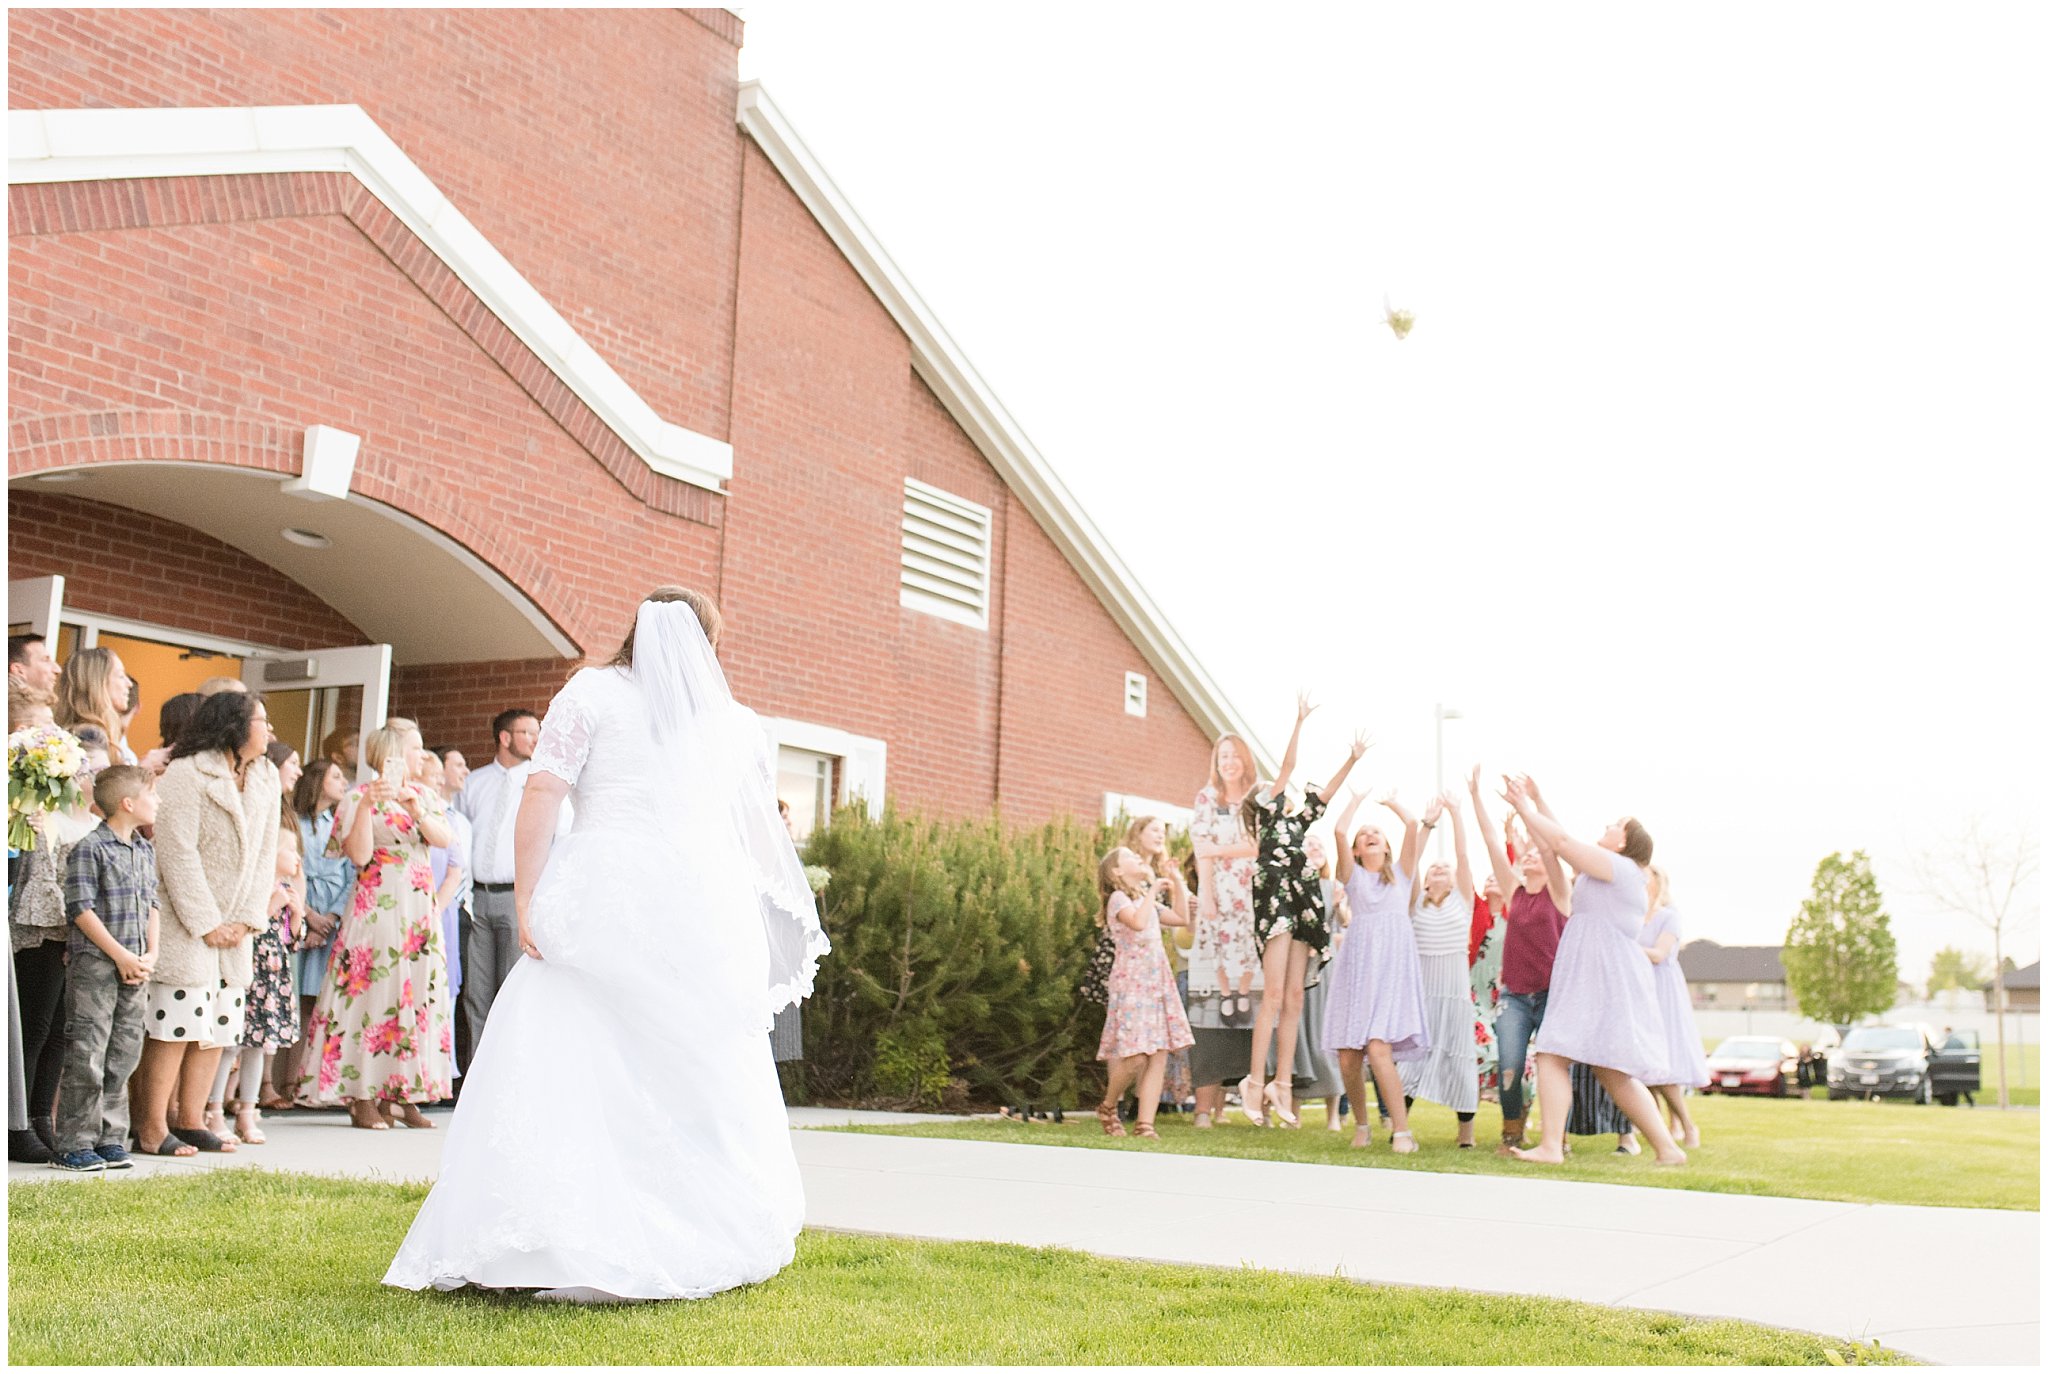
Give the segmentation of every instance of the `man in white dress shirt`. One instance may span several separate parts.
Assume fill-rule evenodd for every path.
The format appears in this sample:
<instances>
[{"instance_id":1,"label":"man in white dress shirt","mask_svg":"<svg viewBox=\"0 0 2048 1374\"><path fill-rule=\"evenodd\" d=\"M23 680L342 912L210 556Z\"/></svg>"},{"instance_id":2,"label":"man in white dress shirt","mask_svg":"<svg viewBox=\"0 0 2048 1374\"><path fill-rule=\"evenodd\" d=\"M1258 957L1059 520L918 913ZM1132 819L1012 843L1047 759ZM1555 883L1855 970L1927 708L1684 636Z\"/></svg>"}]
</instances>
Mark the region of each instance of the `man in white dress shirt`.
<instances>
[{"instance_id":1,"label":"man in white dress shirt","mask_svg":"<svg viewBox=\"0 0 2048 1374\"><path fill-rule=\"evenodd\" d=\"M520 957L514 891L514 826L540 732L540 719L530 710L515 708L502 712L491 722L498 752L490 763L473 770L453 806L471 820L474 833L472 852L472 916L467 946L461 953L464 979L460 995L473 1047L481 1044L489 1011L500 987ZM565 800L557 836L567 833L573 813Z\"/></svg>"}]
</instances>

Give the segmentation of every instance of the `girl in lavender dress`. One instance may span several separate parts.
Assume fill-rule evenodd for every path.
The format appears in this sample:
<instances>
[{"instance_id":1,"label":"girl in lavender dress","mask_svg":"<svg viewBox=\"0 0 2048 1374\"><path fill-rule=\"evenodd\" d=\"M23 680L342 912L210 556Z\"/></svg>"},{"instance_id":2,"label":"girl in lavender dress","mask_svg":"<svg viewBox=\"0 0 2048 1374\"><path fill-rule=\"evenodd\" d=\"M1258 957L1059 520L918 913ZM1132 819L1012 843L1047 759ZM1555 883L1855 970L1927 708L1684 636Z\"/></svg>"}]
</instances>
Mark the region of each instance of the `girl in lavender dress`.
<instances>
[{"instance_id":1,"label":"girl in lavender dress","mask_svg":"<svg viewBox=\"0 0 2048 1374\"><path fill-rule=\"evenodd\" d=\"M1687 984L1677 955L1682 939L1678 913L1670 904L1670 882L1660 867L1650 866L1647 905L1652 914L1644 925L1639 940L1653 968L1660 1020L1666 1043L1670 1081L1650 1084L1655 1095L1663 1100L1683 1147L1694 1148L1701 1144L1700 1132L1685 1103L1685 1088L1700 1088L1710 1081Z\"/></svg>"},{"instance_id":2,"label":"girl in lavender dress","mask_svg":"<svg viewBox=\"0 0 2048 1374\"><path fill-rule=\"evenodd\" d=\"M1659 1164L1682 1165L1687 1158L1671 1137L1643 1081L1657 1082L1666 1074L1666 1054L1650 967L1637 941L1647 903L1644 869L1652 854L1652 839L1638 820L1627 816L1609 825L1597 846L1575 839L1535 806L1527 779L1507 779L1504 796L1521 816L1533 840L1578 870L1551 976L1548 1008L1535 1045L1543 1140L1533 1149L1513 1149L1513 1156L1531 1162L1562 1164L1572 1096L1570 1066L1575 1062L1591 1066L1602 1086L1653 1147Z\"/></svg>"},{"instance_id":3,"label":"girl in lavender dress","mask_svg":"<svg viewBox=\"0 0 2048 1374\"><path fill-rule=\"evenodd\" d=\"M1391 793L1382 803L1404 824L1404 842L1397 862L1384 830L1368 824L1352 836L1351 825L1362 798L1355 793L1335 825L1338 871L1352 913L1347 935L1331 967L1324 1016L1324 1047L1335 1051L1357 1123L1351 1146L1359 1149L1371 1144L1363 1073L1367 1062L1391 1121L1392 1150L1412 1154L1416 1148L1409 1126L1397 1064L1426 1056L1429 1046L1422 979L1409 906L1419 842L1419 825Z\"/></svg>"}]
</instances>

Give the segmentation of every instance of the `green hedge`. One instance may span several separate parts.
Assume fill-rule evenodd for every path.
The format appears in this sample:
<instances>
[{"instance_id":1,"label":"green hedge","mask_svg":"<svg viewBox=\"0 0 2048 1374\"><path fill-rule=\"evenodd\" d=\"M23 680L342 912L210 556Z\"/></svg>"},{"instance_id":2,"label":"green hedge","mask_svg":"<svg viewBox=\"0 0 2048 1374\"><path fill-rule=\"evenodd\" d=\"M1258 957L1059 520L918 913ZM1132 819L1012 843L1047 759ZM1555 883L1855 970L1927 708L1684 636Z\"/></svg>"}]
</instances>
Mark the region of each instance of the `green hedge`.
<instances>
[{"instance_id":1,"label":"green hedge","mask_svg":"<svg viewBox=\"0 0 2048 1374\"><path fill-rule=\"evenodd\" d=\"M1121 838L1122 824L1083 825L1065 818L1034 828L1008 827L996 817L947 822L890 808L877 821L859 807L842 808L805 848L804 861L830 870L820 907L834 949L819 968L815 992L803 1007L804 1060L783 1067L789 1098L906 1107L989 1105L1073 1106L1102 1092L1103 1076L1095 1057L1104 1012L1077 999L1075 989L1095 945L1096 861Z\"/></svg>"}]
</instances>

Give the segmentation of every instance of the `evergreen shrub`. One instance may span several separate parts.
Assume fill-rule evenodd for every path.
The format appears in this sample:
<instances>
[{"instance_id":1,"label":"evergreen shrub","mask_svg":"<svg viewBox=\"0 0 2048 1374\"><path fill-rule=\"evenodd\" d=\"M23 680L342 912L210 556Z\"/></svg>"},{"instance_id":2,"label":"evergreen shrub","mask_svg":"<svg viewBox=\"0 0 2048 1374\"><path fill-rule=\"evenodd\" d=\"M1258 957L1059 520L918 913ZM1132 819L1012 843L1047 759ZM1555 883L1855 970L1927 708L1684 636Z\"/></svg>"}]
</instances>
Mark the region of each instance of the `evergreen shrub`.
<instances>
[{"instance_id":1,"label":"evergreen shrub","mask_svg":"<svg viewBox=\"0 0 2048 1374\"><path fill-rule=\"evenodd\" d=\"M1064 817L1036 827L1009 827L998 816L946 821L891 807L877 820L859 806L843 807L809 840L803 858L832 874L821 896L822 919L834 947L819 968L814 994L803 1006L804 1060L783 1066L790 1098L904 1108L1073 1105L1100 1096L1105 1075L1095 1059L1104 1010L1081 1002L1075 992L1096 940L1096 866L1101 855L1121 840L1123 823L1086 825Z\"/></svg>"}]
</instances>

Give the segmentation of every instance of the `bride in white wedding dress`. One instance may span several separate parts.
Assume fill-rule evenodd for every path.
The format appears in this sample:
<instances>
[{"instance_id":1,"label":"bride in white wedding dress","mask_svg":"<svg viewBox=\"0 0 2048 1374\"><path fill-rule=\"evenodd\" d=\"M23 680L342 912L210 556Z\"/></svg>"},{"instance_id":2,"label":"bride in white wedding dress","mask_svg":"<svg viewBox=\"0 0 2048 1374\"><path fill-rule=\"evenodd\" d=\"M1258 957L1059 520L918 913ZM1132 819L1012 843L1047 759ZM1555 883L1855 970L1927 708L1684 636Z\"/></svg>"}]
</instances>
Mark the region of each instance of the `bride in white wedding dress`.
<instances>
[{"instance_id":1,"label":"bride in white wedding dress","mask_svg":"<svg viewBox=\"0 0 2048 1374\"><path fill-rule=\"evenodd\" d=\"M767 1279L791 1262L805 1204L767 1034L773 1013L809 993L817 962L828 948L797 854L777 813L765 735L754 713L733 702L715 655L720 618L708 598L679 588L658 588L639 608L633 632L610 665L579 670L549 705L516 825L516 900L526 953L498 994L449 1130L439 1176L383 1282L401 1288L533 1288L539 1297L591 1301L692 1298ZM574 789L574 831L547 851L562 798Z\"/></svg>"}]
</instances>

